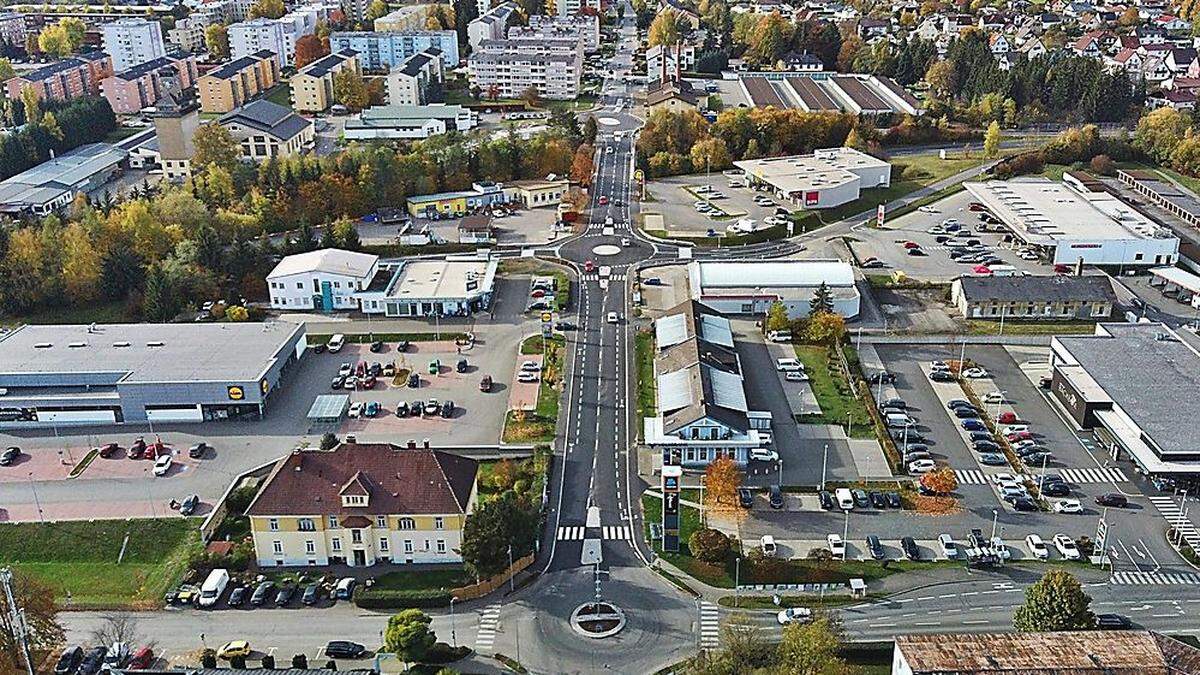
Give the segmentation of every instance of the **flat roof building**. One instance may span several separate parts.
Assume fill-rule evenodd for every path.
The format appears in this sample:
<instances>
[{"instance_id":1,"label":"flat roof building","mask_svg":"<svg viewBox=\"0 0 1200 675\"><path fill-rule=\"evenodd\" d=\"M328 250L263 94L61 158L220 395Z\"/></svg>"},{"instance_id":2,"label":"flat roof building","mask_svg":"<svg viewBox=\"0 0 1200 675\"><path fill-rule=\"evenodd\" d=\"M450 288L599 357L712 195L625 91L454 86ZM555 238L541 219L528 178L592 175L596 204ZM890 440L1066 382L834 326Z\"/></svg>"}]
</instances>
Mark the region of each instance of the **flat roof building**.
<instances>
[{"instance_id":1,"label":"flat roof building","mask_svg":"<svg viewBox=\"0 0 1200 675\"><path fill-rule=\"evenodd\" d=\"M374 139L422 139L451 131L468 131L476 126L477 120L474 112L467 108L456 105L388 105L368 108L345 122L344 135L347 140Z\"/></svg>"},{"instance_id":2,"label":"flat roof building","mask_svg":"<svg viewBox=\"0 0 1200 675\"><path fill-rule=\"evenodd\" d=\"M129 154L117 146L101 143L94 143L78 147L0 182L0 213L45 215L70 203L78 193L88 193L103 185L118 171L120 164Z\"/></svg>"},{"instance_id":3,"label":"flat roof building","mask_svg":"<svg viewBox=\"0 0 1200 675\"><path fill-rule=\"evenodd\" d=\"M849 320L859 315L861 297L856 285L852 267L839 259L825 260L757 261L693 261L688 265L689 283L692 299L714 310L727 314L743 314L764 315L773 302L781 302L787 309L789 317L795 318L809 315L811 299L822 283L829 289L835 311Z\"/></svg>"},{"instance_id":4,"label":"flat roof building","mask_svg":"<svg viewBox=\"0 0 1200 675\"><path fill-rule=\"evenodd\" d=\"M1114 458L1129 458L1144 473L1173 477L1200 478L1200 426L1193 421L1200 418L1200 350L1163 324L1143 323L1100 323L1092 336L1056 336L1051 341L1052 394L1071 419L1081 428L1091 429Z\"/></svg>"},{"instance_id":5,"label":"flat roof building","mask_svg":"<svg viewBox=\"0 0 1200 675\"><path fill-rule=\"evenodd\" d=\"M738 161L733 163L745 173L751 185L767 185L778 198L807 209L832 208L858 199L862 189L890 186L891 165L887 162L848 147L817 149L814 154Z\"/></svg>"},{"instance_id":6,"label":"flat roof building","mask_svg":"<svg viewBox=\"0 0 1200 675\"><path fill-rule=\"evenodd\" d=\"M410 259L388 268L392 274L378 274L368 288L357 293L363 313L386 315L390 317L445 316L467 316L490 309L493 298L499 259L486 256L462 255L435 259Z\"/></svg>"},{"instance_id":7,"label":"flat roof building","mask_svg":"<svg viewBox=\"0 0 1200 675\"><path fill-rule=\"evenodd\" d=\"M1029 246L1039 250L1055 264L1073 265L1080 261L1087 265L1124 268L1170 265L1178 261L1179 239L1174 234L1097 184L1069 178L1061 184L1041 177L1005 181L967 182L963 187L1020 240Z\"/></svg>"},{"instance_id":8,"label":"flat roof building","mask_svg":"<svg viewBox=\"0 0 1200 675\"><path fill-rule=\"evenodd\" d=\"M1200 199L1194 194L1161 177L1155 172L1135 170L1118 170L1118 177L1126 184L1138 192L1149 198L1157 205L1193 226L1200 229Z\"/></svg>"},{"instance_id":9,"label":"flat roof building","mask_svg":"<svg viewBox=\"0 0 1200 675\"><path fill-rule=\"evenodd\" d=\"M304 349L304 326L287 323L225 323L185 324L25 325L0 338L0 428L27 428L72 425L107 425L131 422L195 422L262 415L287 370L300 358Z\"/></svg>"}]
</instances>

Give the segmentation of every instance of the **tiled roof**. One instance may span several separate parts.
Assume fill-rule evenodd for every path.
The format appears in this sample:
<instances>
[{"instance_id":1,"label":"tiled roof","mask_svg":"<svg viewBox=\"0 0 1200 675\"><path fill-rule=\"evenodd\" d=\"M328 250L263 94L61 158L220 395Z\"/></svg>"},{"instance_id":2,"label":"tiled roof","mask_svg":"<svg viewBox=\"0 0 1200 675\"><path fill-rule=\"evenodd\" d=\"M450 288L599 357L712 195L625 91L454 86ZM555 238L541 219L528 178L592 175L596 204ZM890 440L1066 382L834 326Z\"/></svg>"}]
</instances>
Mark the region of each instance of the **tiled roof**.
<instances>
[{"instance_id":1,"label":"tiled roof","mask_svg":"<svg viewBox=\"0 0 1200 675\"><path fill-rule=\"evenodd\" d=\"M249 103L221 117L220 124L237 123L257 129L283 140L291 139L313 123L296 114L289 108L261 99Z\"/></svg>"},{"instance_id":2,"label":"tiled roof","mask_svg":"<svg viewBox=\"0 0 1200 675\"><path fill-rule=\"evenodd\" d=\"M915 675L951 673L962 675L1001 673L1021 673L1027 675L1158 675L1196 673L1195 668L1178 668L1182 664L1194 662L1196 650L1181 643L1169 645L1171 662L1153 633L1146 631L1080 631L1076 632L906 635L896 636L895 647Z\"/></svg>"}]
</instances>

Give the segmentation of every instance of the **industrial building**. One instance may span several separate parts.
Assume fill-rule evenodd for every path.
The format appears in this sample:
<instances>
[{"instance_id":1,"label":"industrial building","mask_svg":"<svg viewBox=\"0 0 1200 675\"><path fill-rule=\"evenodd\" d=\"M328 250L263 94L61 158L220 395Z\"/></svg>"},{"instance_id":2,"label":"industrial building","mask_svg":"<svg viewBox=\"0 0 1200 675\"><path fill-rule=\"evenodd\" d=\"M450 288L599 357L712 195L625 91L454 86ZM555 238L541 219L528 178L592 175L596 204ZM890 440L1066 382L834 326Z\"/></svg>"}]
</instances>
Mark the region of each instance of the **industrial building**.
<instances>
[{"instance_id":1,"label":"industrial building","mask_svg":"<svg viewBox=\"0 0 1200 675\"><path fill-rule=\"evenodd\" d=\"M1121 200L1098 183L1067 176L1062 184L1043 178L1030 178L1005 181L967 182L963 186L1019 240L1055 264L1074 265L1078 263L1111 268L1119 273L1128 269L1173 265L1179 257L1179 237Z\"/></svg>"},{"instance_id":2,"label":"industrial building","mask_svg":"<svg viewBox=\"0 0 1200 675\"><path fill-rule=\"evenodd\" d=\"M835 312L848 319L859 316L861 296L856 286L853 269L848 263L834 259L827 260L813 259L784 261L692 261L688 268L691 297L703 305L721 313L763 315L774 302L784 304L790 318L807 316L815 293L823 283L829 291Z\"/></svg>"},{"instance_id":3,"label":"industrial building","mask_svg":"<svg viewBox=\"0 0 1200 675\"><path fill-rule=\"evenodd\" d=\"M1182 189L1153 172L1134 170L1118 170L1118 176L1121 181L1148 198L1158 206L1195 227L1200 228L1200 200L1194 194Z\"/></svg>"},{"instance_id":4,"label":"industrial building","mask_svg":"<svg viewBox=\"0 0 1200 675\"><path fill-rule=\"evenodd\" d=\"M387 273L376 274L366 289L357 293L362 311L369 314L382 314L389 317L467 316L490 309L493 298L499 260L486 256L460 255L436 259L411 259L387 268Z\"/></svg>"},{"instance_id":5,"label":"industrial building","mask_svg":"<svg viewBox=\"0 0 1200 675\"><path fill-rule=\"evenodd\" d=\"M548 178L544 180L529 180L504 183L475 183L470 190L466 190L410 197L407 201L408 212L414 217L459 217L489 206L513 203L519 203L528 208L558 205L569 188L569 181L565 178Z\"/></svg>"},{"instance_id":6,"label":"industrial building","mask_svg":"<svg viewBox=\"0 0 1200 675\"><path fill-rule=\"evenodd\" d=\"M963 318L998 320L1088 320L1097 321L1111 319L1117 300L1108 275L1091 275L965 276L954 280L951 285L951 302Z\"/></svg>"},{"instance_id":7,"label":"industrial building","mask_svg":"<svg viewBox=\"0 0 1200 675\"><path fill-rule=\"evenodd\" d=\"M882 115L895 113L915 115L923 114L924 110L918 100L892 79L884 76L816 72L774 71L742 74L739 81L745 98L757 107L794 108L808 112L846 112L858 115Z\"/></svg>"},{"instance_id":8,"label":"industrial building","mask_svg":"<svg viewBox=\"0 0 1200 675\"><path fill-rule=\"evenodd\" d=\"M15 215L21 214L46 215L69 204L79 192L86 194L104 185L119 171L121 162L126 158L128 153L117 146L101 143L94 143L81 146L0 182L0 213Z\"/></svg>"},{"instance_id":9,"label":"industrial building","mask_svg":"<svg viewBox=\"0 0 1200 675\"><path fill-rule=\"evenodd\" d=\"M1081 428L1093 430L1097 440L1107 449L1113 459L1130 459L1142 473L1194 480L1200 477L1200 426L1193 422L1200 416L1200 357L1195 336L1179 334L1164 325L1152 323L1101 323L1092 336L1057 336L1051 340L1052 395L1068 417Z\"/></svg>"},{"instance_id":10,"label":"industrial building","mask_svg":"<svg viewBox=\"0 0 1200 675\"><path fill-rule=\"evenodd\" d=\"M185 324L25 325L0 337L0 427L12 429L156 422L195 422L262 416L286 374L305 350L303 325L283 323L225 323Z\"/></svg>"},{"instance_id":11,"label":"industrial building","mask_svg":"<svg viewBox=\"0 0 1200 675\"><path fill-rule=\"evenodd\" d=\"M473 110L457 105L388 105L368 108L345 122L344 137L348 140L379 139L422 139L451 131L468 131L476 126L477 118Z\"/></svg>"},{"instance_id":12,"label":"industrial building","mask_svg":"<svg viewBox=\"0 0 1200 675\"><path fill-rule=\"evenodd\" d=\"M769 187L777 198L807 209L819 209L832 208L858 199L862 189L890 186L891 167L889 163L851 148L839 147L815 150L812 155L795 156L737 161L733 164L744 172L751 186L764 185Z\"/></svg>"}]
</instances>

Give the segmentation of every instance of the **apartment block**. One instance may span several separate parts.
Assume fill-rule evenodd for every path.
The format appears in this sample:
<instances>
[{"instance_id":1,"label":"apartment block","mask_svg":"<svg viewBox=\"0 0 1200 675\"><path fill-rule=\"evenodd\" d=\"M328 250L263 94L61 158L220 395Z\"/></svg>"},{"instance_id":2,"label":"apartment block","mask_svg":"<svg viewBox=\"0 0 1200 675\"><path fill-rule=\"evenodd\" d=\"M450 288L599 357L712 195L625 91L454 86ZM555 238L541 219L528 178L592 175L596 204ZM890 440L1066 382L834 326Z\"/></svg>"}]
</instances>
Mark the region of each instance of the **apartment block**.
<instances>
[{"instance_id":1,"label":"apartment block","mask_svg":"<svg viewBox=\"0 0 1200 675\"><path fill-rule=\"evenodd\" d=\"M155 104L158 99L168 92L177 97L186 89L193 87L197 80L197 70L194 57L189 54L161 57L101 80L101 91L117 114L134 114Z\"/></svg>"},{"instance_id":2,"label":"apartment block","mask_svg":"<svg viewBox=\"0 0 1200 675\"><path fill-rule=\"evenodd\" d=\"M594 11L598 16L602 9L600 0L545 0L546 16L570 17L578 15L583 8L588 8Z\"/></svg>"},{"instance_id":3,"label":"apartment block","mask_svg":"<svg viewBox=\"0 0 1200 675\"><path fill-rule=\"evenodd\" d=\"M19 98L24 87L32 87L41 99L66 100L85 95L96 95L100 93L100 84L103 79L113 75L113 71L111 58L103 52L93 51L47 65L5 81L6 94L11 99Z\"/></svg>"},{"instance_id":4,"label":"apartment block","mask_svg":"<svg viewBox=\"0 0 1200 675\"><path fill-rule=\"evenodd\" d=\"M543 99L568 100L578 97L583 62L581 49L563 51L551 43L527 40L485 41L483 48L469 59L468 71L470 83L481 88L489 96L493 94L503 98L516 98L532 86Z\"/></svg>"},{"instance_id":5,"label":"apartment block","mask_svg":"<svg viewBox=\"0 0 1200 675\"><path fill-rule=\"evenodd\" d=\"M515 26L509 29L506 35L510 38L546 38L575 37L579 39L585 52L599 51L600 43L600 23L598 15L588 14L577 14L569 16L534 15L530 17L528 27Z\"/></svg>"},{"instance_id":6,"label":"apartment block","mask_svg":"<svg viewBox=\"0 0 1200 675\"><path fill-rule=\"evenodd\" d=\"M293 109L299 112L322 112L330 108L334 103L333 88L334 76L344 70L361 72L356 55L352 50L328 55L309 64L300 70L290 81Z\"/></svg>"},{"instance_id":7,"label":"apartment block","mask_svg":"<svg viewBox=\"0 0 1200 675\"><path fill-rule=\"evenodd\" d=\"M186 17L176 21L175 26L167 31L167 41L183 50L197 53L206 51L205 33L208 26L219 21L216 14L210 11L195 11Z\"/></svg>"},{"instance_id":8,"label":"apartment block","mask_svg":"<svg viewBox=\"0 0 1200 675\"><path fill-rule=\"evenodd\" d=\"M16 45L23 45L26 32L25 21L22 14L14 12L0 12L0 41Z\"/></svg>"},{"instance_id":9,"label":"apartment block","mask_svg":"<svg viewBox=\"0 0 1200 675\"><path fill-rule=\"evenodd\" d=\"M441 89L444 82L444 73L438 49L430 49L413 56L401 66L388 72L386 82L389 104L393 106L421 106L442 100Z\"/></svg>"},{"instance_id":10,"label":"apartment block","mask_svg":"<svg viewBox=\"0 0 1200 675\"><path fill-rule=\"evenodd\" d=\"M139 17L122 19L105 24L101 28L104 52L111 56L113 68L117 72L121 72L166 55L160 22Z\"/></svg>"},{"instance_id":11,"label":"apartment block","mask_svg":"<svg viewBox=\"0 0 1200 675\"><path fill-rule=\"evenodd\" d=\"M514 3L506 2L492 8L486 13L468 23L467 32L468 43L472 51L478 49L480 43L484 40L499 40L505 37L509 21L517 9Z\"/></svg>"},{"instance_id":12,"label":"apartment block","mask_svg":"<svg viewBox=\"0 0 1200 675\"><path fill-rule=\"evenodd\" d=\"M332 10L338 6L321 3L313 3L298 7L278 19L270 19L262 18L236 23L229 26L230 53L234 59L266 50L276 53L281 68L294 64L295 43L301 37L315 32L318 21L327 20Z\"/></svg>"},{"instance_id":13,"label":"apartment block","mask_svg":"<svg viewBox=\"0 0 1200 675\"><path fill-rule=\"evenodd\" d=\"M278 84L280 77L280 67L275 53L267 50L262 50L251 55L238 58L231 61L199 78L197 86L201 109L204 113L227 113L243 105L250 100Z\"/></svg>"},{"instance_id":14,"label":"apartment block","mask_svg":"<svg viewBox=\"0 0 1200 675\"><path fill-rule=\"evenodd\" d=\"M375 19L373 26L374 31L390 31L394 32L405 31L420 31L426 29L426 21L430 14L431 4L413 4L403 6L382 17Z\"/></svg>"},{"instance_id":15,"label":"apartment block","mask_svg":"<svg viewBox=\"0 0 1200 675\"><path fill-rule=\"evenodd\" d=\"M402 64L414 55L432 48L440 49L443 67L447 69L457 67L459 59L456 31L408 31L390 32L370 31L334 32L330 38L331 52L352 50L358 54L360 65L364 70L377 72L391 69Z\"/></svg>"}]
</instances>

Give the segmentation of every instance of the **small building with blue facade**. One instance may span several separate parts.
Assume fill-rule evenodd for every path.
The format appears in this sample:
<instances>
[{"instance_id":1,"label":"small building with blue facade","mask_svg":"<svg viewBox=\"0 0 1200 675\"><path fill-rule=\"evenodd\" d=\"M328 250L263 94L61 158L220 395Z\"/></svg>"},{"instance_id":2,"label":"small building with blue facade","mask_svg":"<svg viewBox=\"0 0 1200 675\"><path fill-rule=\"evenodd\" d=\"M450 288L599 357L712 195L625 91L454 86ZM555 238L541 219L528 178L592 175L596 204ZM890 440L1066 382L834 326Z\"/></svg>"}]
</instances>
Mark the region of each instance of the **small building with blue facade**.
<instances>
[{"instance_id":1,"label":"small building with blue facade","mask_svg":"<svg viewBox=\"0 0 1200 675\"><path fill-rule=\"evenodd\" d=\"M360 65L364 70L376 72L388 70L404 64L410 57L430 49L440 50L443 70L454 69L460 64L456 31L345 31L332 33L330 37L330 48L333 53L351 50L357 53Z\"/></svg>"}]
</instances>

